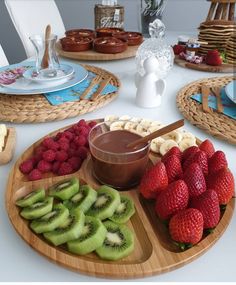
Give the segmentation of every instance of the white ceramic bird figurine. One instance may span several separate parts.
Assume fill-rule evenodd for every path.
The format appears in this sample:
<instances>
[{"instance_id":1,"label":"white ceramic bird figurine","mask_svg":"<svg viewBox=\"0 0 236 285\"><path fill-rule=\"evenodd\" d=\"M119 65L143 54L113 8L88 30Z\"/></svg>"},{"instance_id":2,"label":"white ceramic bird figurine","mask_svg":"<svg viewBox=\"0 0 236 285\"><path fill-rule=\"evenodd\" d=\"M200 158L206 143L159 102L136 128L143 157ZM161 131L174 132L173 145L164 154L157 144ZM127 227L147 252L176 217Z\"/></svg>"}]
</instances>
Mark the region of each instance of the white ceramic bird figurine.
<instances>
[{"instance_id":1,"label":"white ceramic bird figurine","mask_svg":"<svg viewBox=\"0 0 236 285\"><path fill-rule=\"evenodd\" d=\"M147 108L151 108L160 106L161 102L162 96L165 90L165 82L163 79L159 79L157 75L157 72L159 68L159 63L156 57L150 57L144 60L143 66L145 71L145 73L142 77L139 73L136 73L135 82L137 88L136 99L136 104L141 107Z\"/></svg>"}]
</instances>

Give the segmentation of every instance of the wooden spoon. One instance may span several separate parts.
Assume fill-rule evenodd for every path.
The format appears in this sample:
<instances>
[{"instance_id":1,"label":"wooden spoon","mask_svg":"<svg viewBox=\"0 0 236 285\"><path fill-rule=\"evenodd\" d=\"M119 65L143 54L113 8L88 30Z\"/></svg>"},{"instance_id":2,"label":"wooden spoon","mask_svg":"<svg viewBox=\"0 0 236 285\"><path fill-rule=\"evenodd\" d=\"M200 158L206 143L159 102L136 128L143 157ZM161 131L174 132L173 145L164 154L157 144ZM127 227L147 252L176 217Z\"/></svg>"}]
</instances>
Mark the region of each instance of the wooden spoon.
<instances>
[{"instance_id":1,"label":"wooden spoon","mask_svg":"<svg viewBox=\"0 0 236 285\"><path fill-rule=\"evenodd\" d=\"M128 144L127 147L131 148L135 148L137 146L144 143L148 143L148 141L166 134L170 132L183 126L184 124L184 119L181 119L158 130L150 134L135 141Z\"/></svg>"},{"instance_id":2,"label":"wooden spoon","mask_svg":"<svg viewBox=\"0 0 236 285\"><path fill-rule=\"evenodd\" d=\"M41 66L43 69L48 68L49 64L49 45L48 41L50 37L51 33L51 26L49 25L47 25L45 32L45 49L41 64Z\"/></svg>"}]
</instances>

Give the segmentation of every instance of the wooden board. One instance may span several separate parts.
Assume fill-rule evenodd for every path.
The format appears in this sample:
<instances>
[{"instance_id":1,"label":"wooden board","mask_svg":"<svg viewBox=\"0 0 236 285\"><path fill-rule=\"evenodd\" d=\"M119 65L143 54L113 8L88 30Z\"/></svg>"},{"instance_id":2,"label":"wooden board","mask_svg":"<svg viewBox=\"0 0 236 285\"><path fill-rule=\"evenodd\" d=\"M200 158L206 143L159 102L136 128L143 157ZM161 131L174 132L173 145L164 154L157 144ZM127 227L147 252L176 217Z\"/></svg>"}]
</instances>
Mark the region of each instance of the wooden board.
<instances>
[{"instance_id":1,"label":"wooden board","mask_svg":"<svg viewBox=\"0 0 236 285\"><path fill-rule=\"evenodd\" d=\"M226 73L233 73L234 71L234 65L232 64L223 64L220 66L211 66L203 63L199 64L196 64L188 62L177 57L175 57L175 63L180 66L182 67L191 69L200 71L209 72Z\"/></svg>"},{"instance_id":2,"label":"wooden board","mask_svg":"<svg viewBox=\"0 0 236 285\"><path fill-rule=\"evenodd\" d=\"M2 165L8 163L12 158L14 153L16 141L16 132L14 128L7 128L7 135L5 139L5 146L2 152L0 152L0 165Z\"/></svg>"},{"instance_id":3,"label":"wooden board","mask_svg":"<svg viewBox=\"0 0 236 285\"><path fill-rule=\"evenodd\" d=\"M136 188L123 192L134 200L136 212L127 225L135 232L135 249L128 257L118 261L108 261L102 260L94 254L90 254L85 256L79 256L68 252L65 247L55 247L50 244L41 236L35 234L28 226L28 222L19 215L19 208L15 205L15 201L29 193L37 187L42 186L46 188L55 183L63 179L75 176L89 184L96 189L100 186L93 178L91 170L91 161L89 157L85 160L80 170L73 174L62 177L51 176L38 181L27 182L18 169L20 162L32 155L34 148L41 142L39 141L26 150L16 163L12 169L9 178L5 197L6 199L6 207L10 220L18 234L33 248L39 253L51 261L57 264L77 272L93 276L121 279L137 278L154 275L170 271L178 268L192 261L207 251L220 237L226 229L232 217L235 204L235 199L231 200L214 232L203 239L199 244L182 253L171 241L167 229L164 225L157 217L154 210L154 203L143 199L139 194ZM151 154L150 157L150 163L154 162L160 158Z\"/></svg>"},{"instance_id":4,"label":"wooden board","mask_svg":"<svg viewBox=\"0 0 236 285\"><path fill-rule=\"evenodd\" d=\"M106 54L95 52L94 50L90 50L81 52L70 52L62 50L61 45L59 42L56 45L56 47L57 51L60 56L68 58L77 60L106 61L122 59L133 57L135 56L139 46L128 46L127 50L121 53L113 54Z\"/></svg>"}]
</instances>

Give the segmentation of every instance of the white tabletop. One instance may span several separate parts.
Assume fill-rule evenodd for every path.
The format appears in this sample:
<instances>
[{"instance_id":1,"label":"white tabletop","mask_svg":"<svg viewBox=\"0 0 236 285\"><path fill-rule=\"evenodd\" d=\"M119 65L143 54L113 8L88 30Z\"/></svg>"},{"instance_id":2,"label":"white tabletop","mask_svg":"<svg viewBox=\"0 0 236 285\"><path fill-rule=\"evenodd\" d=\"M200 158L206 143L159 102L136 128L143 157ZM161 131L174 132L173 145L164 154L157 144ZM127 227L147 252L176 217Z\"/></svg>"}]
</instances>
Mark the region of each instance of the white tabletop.
<instances>
[{"instance_id":1,"label":"white tabletop","mask_svg":"<svg viewBox=\"0 0 236 285\"><path fill-rule=\"evenodd\" d=\"M17 136L17 143L14 157L10 164L0 166L1 195L0 202L0 256L0 282L9 281L35 281L61 282L102 281L103 279L86 276L78 273L72 272L58 265L52 263L40 255L21 239L15 231L8 218L4 203L5 199L4 195L8 177L11 168L24 150L25 150L33 143L50 132L76 122L83 117L86 120L90 119L101 118L107 115L112 114L122 115L127 114L132 116L149 118L162 121L168 123L178 120L182 117L176 106L176 94L183 86L198 79L209 77L223 76L226 74L206 73L185 69L175 65L166 79L167 87L161 107L150 109L143 109L136 106L134 101L136 89L134 83L134 75L136 71L135 61L132 59L121 60L110 62L85 62L89 64L104 68L118 76L121 81L122 85L120 89L119 96L116 100L104 107L94 112L81 116L57 122L42 123L36 124L6 124L16 128ZM236 281L235 268L236 244L235 239L236 215L235 213L225 233L215 245L202 256L196 260L174 271L160 275L139 279L141 281L156 281L161 282L182 281ZM186 121L184 126L188 131L192 132L201 140L208 138L214 143L216 149L223 150L227 157L230 168L236 178L236 147L213 137L205 133L201 130L193 126ZM167 33L169 43L175 43L177 34Z\"/></svg>"}]
</instances>

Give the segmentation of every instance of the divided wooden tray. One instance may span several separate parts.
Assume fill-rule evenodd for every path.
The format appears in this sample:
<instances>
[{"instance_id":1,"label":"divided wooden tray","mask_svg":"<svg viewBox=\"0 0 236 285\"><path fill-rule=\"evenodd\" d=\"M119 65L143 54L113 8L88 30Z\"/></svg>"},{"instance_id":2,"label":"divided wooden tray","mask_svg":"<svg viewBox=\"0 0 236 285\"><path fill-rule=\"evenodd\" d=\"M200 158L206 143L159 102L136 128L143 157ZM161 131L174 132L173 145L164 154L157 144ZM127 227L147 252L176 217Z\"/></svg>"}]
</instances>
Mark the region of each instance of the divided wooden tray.
<instances>
[{"instance_id":1,"label":"divided wooden tray","mask_svg":"<svg viewBox=\"0 0 236 285\"><path fill-rule=\"evenodd\" d=\"M226 73L233 73L234 71L235 66L232 64L223 64L220 66L211 66L204 63L197 64L191 63L179 58L176 56L174 61L175 61L176 64L182 67L191 69L201 71L207 72Z\"/></svg>"},{"instance_id":2,"label":"divided wooden tray","mask_svg":"<svg viewBox=\"0 0 236 285\"><path fill-rule=\"evenodd\" d=\"M106 61L122 59L133 57L136 55L137 50L139 46L128 46L127 50L121 53L113 54L105 54L96 52L92 50L85 51L81 52L72 52L64 51L61 46L62 45L58 42L57 41L56 47L57 51L60 56L77 60Z\"/></svg>"},{"instance_id":3,"label":"divided wooden tray","mask_svg":"<svg viewBox=\"0 0 236 285\"><path fill-rule=\"evenodd\" d=\"M135 251L128 257L118 261L107 261L99 259L95 254L91 254L84 256L78 256L70 253L63 247L55 247L51 245L42 237L33 233L28 226L28 222L19 215L19 208L14 204L18 197L23 196L39 186L47 187L67 177L75 176L81 179L95 188L100 186L94 179L91 172L91 161L89 156L84 162L81 169L76 173L62 177L57 177L53 176L34 182L26 182L23 176L18 169L20 163L32 154L33 150L40 142L39 140L22 154L12 169L9 178L6 193L6 207L10 220L18 234L33 248L39 253L47 258L51 261L77 272L89 275L110 278L123 279L143 277L170 271L180 267L192 261L207 251L220 237L226 229L233 214L235 203L235 199L231 200L214 232L203 239L199 244L184 252L182 252L171 242L165 226L160 222L155 214L153 202L143 200L140 196L136 188L123 192L134 200L136 208L136 213L131 219L128 225L135 234ZM150 163L156 161L160 157L150 154ZM57 133L55 132L49 135Z\"/></svg>"},{"instance_id":4,"label":"divided wooden tray","mask_svg":"<svg viewBox=\"0 0 236 285\"><path fill-rule=\"evenodd\" d=\"M7 164L12 158L14 153L16 141L16 133L15 128L7 128L7 135L5 138L5 146L2 152L0 152L0 165Z\"/></svg>"}]
</instances>

